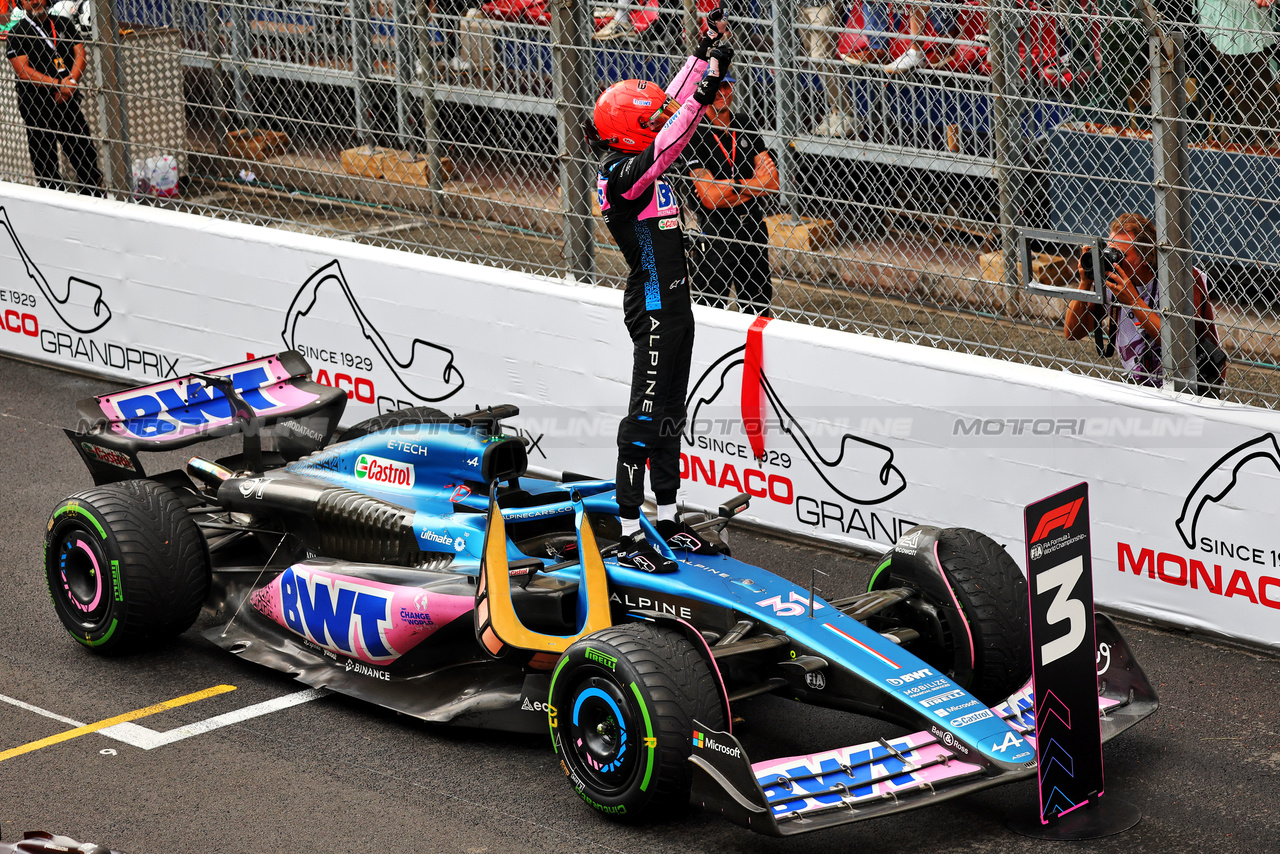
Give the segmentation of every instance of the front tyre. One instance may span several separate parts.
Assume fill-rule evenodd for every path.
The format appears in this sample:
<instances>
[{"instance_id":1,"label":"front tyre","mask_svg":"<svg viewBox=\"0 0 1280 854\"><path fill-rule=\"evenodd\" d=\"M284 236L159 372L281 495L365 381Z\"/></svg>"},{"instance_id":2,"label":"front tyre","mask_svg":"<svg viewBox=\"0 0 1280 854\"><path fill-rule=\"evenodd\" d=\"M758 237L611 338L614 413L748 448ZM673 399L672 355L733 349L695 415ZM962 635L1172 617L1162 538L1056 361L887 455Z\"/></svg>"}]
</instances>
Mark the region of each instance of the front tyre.
<instances>
[{"instance_id":1,"label":"front tyre","mask_svg":"<svg viewBox=\"0 0 1280 854\"><path fill-rule=\"evenodd\" d=\"M899 623L918 631L922 639L907 646L909 650L956 681L984 703L995 704L1023 686L1032 671L1027 584L1021 571L1005 549L985 534L966 528L934 529L916 529L936 532L936 551L925 547L908 556L892 550L873 576L868 589L875 590L904 586L920 591L923 607L898 608Z\"/></svg>"},{"instance_id":2,"label":"front tyre","mask_svg":"<svg viewBox=\"0 0 1280 854\"><path fill-rule=\"evenodd\" d=\"M98 653L116 653L155 643L180 634L194 623L210 588L208 549L199 529L173 490L149 480L131 480L86 490L63 501L51 514L46 533L44 562L47 585L60 621L77 641Z\"/></svg>"},{"instance_id":3,"label":"front tyre","mask_svg":"<svg viewBox=\"0 0 1280 854\"><path fill-rule=\"evenodd\" d=\"M694 719L713 729L725 728L718 683L702 654L679 631L646 623L632 623L601 630L572 644L562 656L552 679L549 716L553 745L571 784L586 803L603 814L631 821L641 821L688 804L691 781L689 758Z\"/></svg>"}]
</instances>

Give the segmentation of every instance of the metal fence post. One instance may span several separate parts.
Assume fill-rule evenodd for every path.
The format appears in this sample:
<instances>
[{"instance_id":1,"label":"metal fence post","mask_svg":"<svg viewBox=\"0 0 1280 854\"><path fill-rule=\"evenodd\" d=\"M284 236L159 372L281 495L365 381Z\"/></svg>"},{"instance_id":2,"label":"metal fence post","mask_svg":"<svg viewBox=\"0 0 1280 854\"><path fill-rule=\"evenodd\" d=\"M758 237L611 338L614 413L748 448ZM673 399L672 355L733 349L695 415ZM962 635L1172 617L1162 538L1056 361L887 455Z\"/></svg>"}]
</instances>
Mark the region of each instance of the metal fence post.
<instances>
[{"instance_id":1,"label":"metal fence post","mask_svg":"<svg viewBox=\"0 0 1280 854\"><path fill-rule=\"evenodd\" d=\"M106 189L120 198L128 198L132 191L132 172L125 91L127 80L118 43L119 29L112 0L93 0L93 25L94 33L92 54L99 86L98 103L102 131L107 152L104 165L104 178Z\"/></svg>"},{"instance_id":2,"label":"metal fence post","mask_svg":"<svg viewBox=\"0 0 1280 854\"><path fill-rule=\"evenodd\" d=\"M700 38L699 25L699 18L697 6L697 0L682 0L682 16L685 53L691 53L695 50Z\"/></svg>"},{"instance_id":3,"label":"metal fence post","mask_svg":"<svg viewBox=\"0 0 1280 854\"><path fill-rule=\"evenodd\" d=\"M427 160L429 200L429 211L434 217L442 214L442 187L440 141L438 124L439 120L435 95L437 68L434 52L434 42L430 31L431 19L429 0L418 0L416 7L417 20L421 31L417 42L418 52L419 82L422 88L422 103L424 154Z\"/></svg>"},{"instance_id":4,"label":"metal fence post","mask_svg":"<svg viewBox=\"0 0 1280 854\"><path fill-rule=\"evenodd\" d=\"M234 89L235 107L238 114L237 121L239 127L252 130L257 126L250 116L248 91L247 68L251 52L247 0L232 0L230 4L231 28L232 79ZM220 19L215 22L215 26L220 26ZM220 37L215 31L214 38Z\"/></svg>"},{"instance_id":5,"label":"metal fence post","mask_svg":"<svg viewBox=\"0 0 1280 854\"><path fill-rule=\"evenodd\" d=\"M793 220L797 217L794 177L796 152L790 143L797 133L799 127L798 114L799 106L796 94L796 63L797 45L795 0L772 0L773 40L777 65L774 77L777 133L782 137L777 151L781 207L788 212Z\"/></svg>"},{"instance_id":6,"label":"metal fence post","mask_svg":"<svg viewBox=\"0 0 1280 854\"><path fill-rule=\"evenodd\" d=\"M1021 117L1023 106L1021 99L1019 41L1019 13L1007 5L989 9L988 20L991 50L992 130L1000 210L1000 228L1004 281L1009 287L1018 288L1022 283L1018 271L1018 230L1022 223L1025 201L1023 197L1025 159Z\"/></svg>"},{"instance_id":7,"label":"metal fence post","mask_svg":"<svg viewBox=\"0 0 1280 854\"><path fill-rule=\"evenodd\" d=\"M595 276L594 241L594 219L591 201L595 158L583 135L586 122L591 120L590 109L594 101L594 57L590 49L589 34L593 32L590 9L587 0L556 0L552 5L552 47L554 95L557 117L558 154L565 270L567 279L584 284L593 283Z\"/></svg>"},{"instance_id":8,"label":"metal fence post","mask_svg":"<svg viewBox=\"0 0 1280 854\"><path fill-rule=\"evenodd\" d=\"M1182 33L1174 32L1149 36L1152 112L1157 270L1157 280L1160 284L1161 339L1163 371L1168 386L1177 391L1189 390L1196 377L1194 325L1193 273L1191 259L1191 222L1188 198L1189 163L1187 145L1184 37Z\"/></svg>"},{"instance_id":9,"label":"metal fence post","mask_svg":"<svg viewBox=\"0 0 1280 854\"><path fill-rule=\"evenodd\" d=\"M411 106L411 87L414 80L414 65L417 57L416 36L410 11L410 0L393 0L393 12L395 35L395 98L398 144L401 149L412 152L414 148L413 142Z\"/></svg>"},{"instance_id":10,"label":"metal fence post","mask_svg":"<svg viewBox=\"0 0 1280 854\"><path fill-rule=\"evenodd\" d=\"M371 49L371 16L369 0L351 0L352 81L354 94L355 126L357 139L363 142L372 150L374 141L367 115L369 104L366 89L371 71L370 55Z\"/></svg>"}]
</instances>

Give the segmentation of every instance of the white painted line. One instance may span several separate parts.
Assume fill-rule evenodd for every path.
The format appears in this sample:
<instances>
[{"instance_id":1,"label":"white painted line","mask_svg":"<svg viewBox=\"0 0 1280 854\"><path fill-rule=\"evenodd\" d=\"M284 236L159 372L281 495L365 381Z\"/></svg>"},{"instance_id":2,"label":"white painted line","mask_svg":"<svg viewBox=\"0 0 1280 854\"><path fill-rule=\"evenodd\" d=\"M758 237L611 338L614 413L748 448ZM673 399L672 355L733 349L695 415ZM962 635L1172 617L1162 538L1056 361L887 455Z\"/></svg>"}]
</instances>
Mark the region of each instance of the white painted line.
<instances>
[{"instance_id":1,"label":"white painted line","mask_svg":"<svg viewBox=\"0 0 1280 854\"><path fill-rule=\"evenodd\" d=\"M0 701L2 701L23 709L70 725L77 728L87 725L82 722L77 721L40 708L8 696L0 694Z\"/></svg>"},{"instance_id":2,"label":"white painted line","mask_svg":"<svg viewBox=\"0 0 1280 854\"><path fill-rule=\"evenodd\" d=\"M328 691L323 688L313 688L280 697L187 725L162 733L128 722L105 728L98 732L104 735L145 750L150 750L197 735L317 699L326 695Z\"/></svg>"},{"instance_id":3,"label":"white painted line","mask_svg":"<svg viewBox=\"0 0 1280 854\"><path fill-rule=\"evenodd\" d=\"M280 697L187 725L162 733L131 722L125 722L98 730L99 734L141 749L150 750L217 729L317 699L326 695L329 690L322 688L313 688ZM86 724L1 694L0 701L78 728Z\"/></svg>"}]
</instances>

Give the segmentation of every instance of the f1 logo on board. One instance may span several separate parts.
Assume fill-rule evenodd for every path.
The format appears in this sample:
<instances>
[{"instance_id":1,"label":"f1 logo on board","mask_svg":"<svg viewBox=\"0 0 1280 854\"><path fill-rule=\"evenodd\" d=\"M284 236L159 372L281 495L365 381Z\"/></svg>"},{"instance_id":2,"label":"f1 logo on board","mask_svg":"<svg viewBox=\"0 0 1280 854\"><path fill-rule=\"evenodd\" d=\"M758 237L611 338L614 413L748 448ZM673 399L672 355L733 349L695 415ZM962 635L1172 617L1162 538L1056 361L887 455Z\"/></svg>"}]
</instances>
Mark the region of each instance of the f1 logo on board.
<instances>
[{"instance_id":1,"label":"f1 logo on board","mask_svg":"<svg viewBox=\"0 0 1280 854\"><path fill-rule=\"evenodd\" d=\"M1044 539L1054 530L1060 528L1069 530L1074 523L1084 499L1080 498L1071 503L1065 504L1047 513L1042 517L1030 542L1036 543Z\"/></svg>"}]
</instances>

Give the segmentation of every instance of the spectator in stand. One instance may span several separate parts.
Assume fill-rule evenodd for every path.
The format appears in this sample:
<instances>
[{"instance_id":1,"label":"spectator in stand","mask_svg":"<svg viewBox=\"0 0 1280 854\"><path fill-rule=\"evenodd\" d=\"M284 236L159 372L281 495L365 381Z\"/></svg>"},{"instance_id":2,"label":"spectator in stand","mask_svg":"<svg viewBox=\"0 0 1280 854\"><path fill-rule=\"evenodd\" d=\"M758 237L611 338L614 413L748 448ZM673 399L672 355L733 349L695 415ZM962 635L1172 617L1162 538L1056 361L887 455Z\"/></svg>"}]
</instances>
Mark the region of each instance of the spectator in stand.
<instances>
[{"instance_id":1,"label":"spectator in stand","mask_svg":"<svg viewBox=\"0 0 1280 854\"><path fill-rule=\"evenodd\" d=\"M840 7L826 0L801 0L797 24L805 54L810 58L813 69L821 80L827 112L811 130L812 134L820 136L845 137L852 135L856 129L851 103L851 95L848 82L828 63L836 63L840 58L837 48L841 28Z\"/></svg>"},{"instance_id":2,"label":"spectator in stand","mask_svg":"<svg viewBox=\"0 0 1280 854\"><path fill-rule=\"evenodd\" d=\"M1274 146L1280 137L1280 101L1277 97L1276 81L1271 64L1271 54L1276 43L1272 28L1271 7L1276 0L1196 0L1200 28L1213 47L1226 91L1239 121L1248 128L1237 141L1247 145Z\"/></svg>"},{"instance_id":3,"label":"spectator in stand","mask_svg":"<svg viewBox=\"0 0 1280 854\"><path fill-rule=\"evenodd\" d=\"M1105 319L1108 330L1095 338L1102 355L1109 356L1113 347L1133 381L1141 385L1156 387L1162 386L1160 287L1156 274L1155 244L1156 232L1151 220L1136 213L1122 213L1110 223L1108 245L1123 255L1105 275L1105 305L1095 313L1094 304L1070 300L1064 320L1064 335L1069 340L1078 340L1094 332ZM1196 317L1195 331L1199 347L1220 353L1212 303L1208 299L1209 283L1204 271L1193 269L1193 299ZM1094 270L1082 260L1079 267L1081 290L1092 290ZM1221 364L1215 375L1206 375L1206 365L1200 365L1201 382L1213 386L1221 384L1225 364Z\"/></svg>"},{"instance_id":4,"label":"spectator in stand","mask_svg":"<svg viewBox=\"0 0 1280 854\"><path fill-rule=\"evenodd\" d=\"M765 147L756 123L748 116L732 112L734 78L726 75L713 102L706 109L707 123L699 126L687 150L686 162L699 203L696 216L704 237L697 242L692 272L696 303L724 307L732 283L736 288L739 311L769 317L772 294L768 248L768 238L760 198L780 188L776 163Z\"/></svg>"},{"instance_id":5,"label":"spectator in stand","mask_svg":"<svg viewBox=\"0 0 1280 854\"><path fill-rule=\"evenodd\" d=\"M48 15L48 0L19 0L25 16L8 31L6 54L14 69L18 108L26 127L30 160L39 186L64 190L59 163L59 143L68 157L76 176L79 192L101 196L102 175L98 163L98 154L78 100L79 84L85 71L86 55L77 27L70 18Z\"/></svg>"},{"instance_id":6,"label":"spectator in stand","mask_svg":"<svg viewBox=\"0 0 1280 854\"><path fill-rule=\"evenodd\" d=\"M888 74L899 74L909 72L925 64L926 58L923 43L926 22L931 23L935 34L943 37L952 35L956 27L958 7L948 4L933 4L911 0L905 3L908 15L907 26L911 45L908 50L894 60L889 61L892 44L900 30L900 11L894 9L890 2L879 0L864 0L862 7L864 32L867 36L867 46L860 50L852 51L844 57L845 61L854 65L883 65L883 71Z\"/></svg>"}]
</instances>

